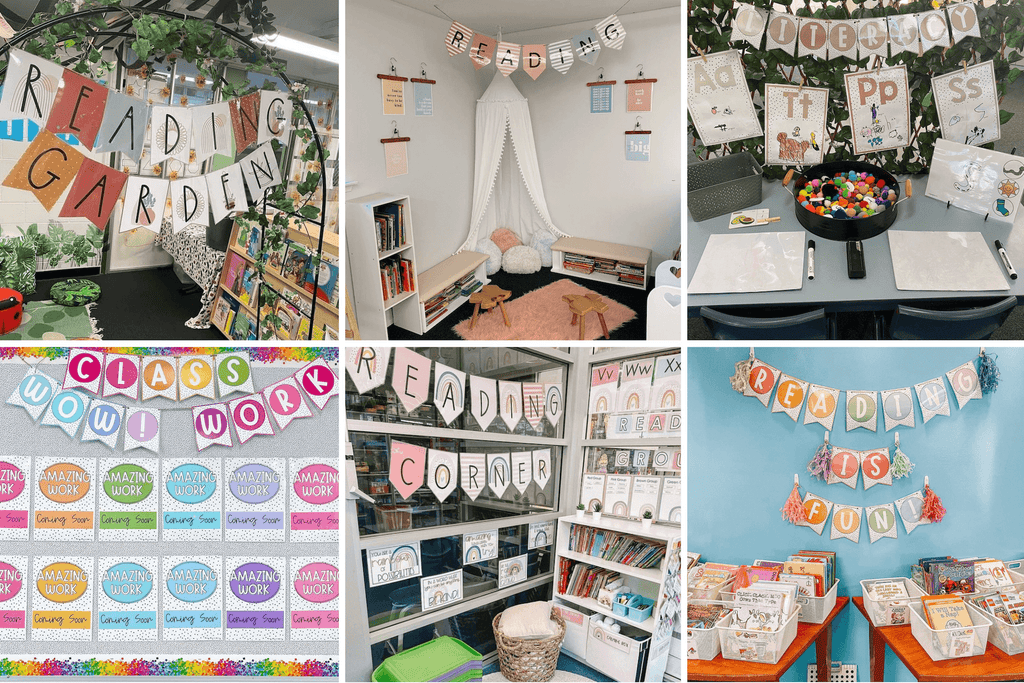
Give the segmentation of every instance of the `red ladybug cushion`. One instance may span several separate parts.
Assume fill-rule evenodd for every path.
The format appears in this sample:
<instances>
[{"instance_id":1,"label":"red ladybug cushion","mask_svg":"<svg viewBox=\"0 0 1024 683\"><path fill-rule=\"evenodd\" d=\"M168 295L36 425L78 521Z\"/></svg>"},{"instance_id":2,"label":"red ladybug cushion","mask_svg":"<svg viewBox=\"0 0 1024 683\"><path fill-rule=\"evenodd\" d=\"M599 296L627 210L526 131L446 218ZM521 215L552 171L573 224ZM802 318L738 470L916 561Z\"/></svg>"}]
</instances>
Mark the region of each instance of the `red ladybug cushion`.
<instances>
[{"instance_id":1,"label":"red ladybug cushion","mask_svg":"<svg viewBox=\"0 0 1024 683\"><path fill-rule=\"evenodd\" d=\"M6 288L0 288L0 334L5 334L11 332L17 328L22 322L23 302L23 295L17 290Z\"/></svg>"}]
</instances>

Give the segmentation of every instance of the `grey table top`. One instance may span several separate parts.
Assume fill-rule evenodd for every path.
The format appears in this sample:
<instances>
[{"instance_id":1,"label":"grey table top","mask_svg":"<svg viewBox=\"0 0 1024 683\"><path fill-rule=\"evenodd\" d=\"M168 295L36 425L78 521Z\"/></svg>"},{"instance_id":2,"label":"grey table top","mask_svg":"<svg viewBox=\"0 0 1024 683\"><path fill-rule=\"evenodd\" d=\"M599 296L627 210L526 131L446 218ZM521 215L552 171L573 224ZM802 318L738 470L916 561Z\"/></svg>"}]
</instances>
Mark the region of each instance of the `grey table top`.
<instances>
[{"instance_id":1,"label":"grey table top","mask_svg":"<svg viewBox=\"0 0 1024 683\"><path fill-rule=\"evenodd\" d=\"M933 231L981 232L998 262L999 257L994 246L994 240L1000 239L1014 267L1023 275L1016 280L1007 279L1011 290L970 292L897 290L888 238L885 233L863 242L867 275L864 279L848 279L845 243L817 237L808 232L806 238L815 240L815 279L807 280L805 251L802 289L772 292L687 295L689 313L696 316L699 307L821 305L830 310L880 310L892 307L893 302L905 303L1017 296L1024 297L1024 211L1018 211L1017 220L1013 225L992 220L984 221L984 217L943 203L925 196L927 176L913 177L913 196L899 205L898 216L890 229ZM794 215L793 198L780 181L763 181L762 203L753 208L769 208L771 216L781 216L781 221L754 227L735 229L733 233L804 231ZM692 278L710 235L730 233L727 214L696 223L688 214L687 225L687 284Z\"/></svg>"}]
</instances>

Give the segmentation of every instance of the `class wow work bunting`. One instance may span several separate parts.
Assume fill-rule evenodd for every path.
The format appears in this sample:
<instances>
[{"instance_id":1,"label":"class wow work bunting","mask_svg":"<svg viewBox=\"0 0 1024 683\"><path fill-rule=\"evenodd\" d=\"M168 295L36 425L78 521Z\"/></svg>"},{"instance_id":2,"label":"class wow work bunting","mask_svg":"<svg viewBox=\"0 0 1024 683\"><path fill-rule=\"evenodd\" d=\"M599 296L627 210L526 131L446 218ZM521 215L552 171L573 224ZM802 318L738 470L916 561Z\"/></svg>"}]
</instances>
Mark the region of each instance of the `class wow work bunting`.
<instances>
[{"instance_id":1,"label":"class wow work bunting","mask_svg":"<svg viewBox=\"0 0 1024 683\"><path fill-rule=\"evenodd\" d=\"M530 430L543 434L542 419L556 428L564 410L563 385L498 381L472 375L431 360L407 348L396 348L390 384L405 409L410 412L427 402L433 385L433 403L448 425L465 412L467 407L483 431L499 416L511 433L525 417ZM358 392L363 393L385 384L391 349L386 347L353 347L345 350L345 364L347 372ZM429 382L433 367L434 381Z\"/></svg>"},{"instance_id":2,"label":"class wow work bunting","mask_svg":"<svg viewBox=\"0 0 1024 683\"><path fill-rule=\"evenodd\" d=\"M233 446L236 438L239 445L258 435L272 435L288 427L294 419L311 416L310 402L322 411L331 397L339 393L339 381L331 366L319 358L286 378L258 391L254 388L248 355L239 353L154 357L106 354L99 350L71 349L63 385L33 366L6 401L22 408L41 426L54 426L82 442L99 441L114 451L123 433L123 451L141 448L159 454L162 435L162 410L145 406L127 406L99 397L119 393L136 398L141 383L143 401L157 395L177 400L197 396L216 398L218 392L222 401L185 408L191 412L197 448L200 452L211 445ZM161 388L160 392L147 395L146 388Z\"/></svg>"},{"instance_id":3,"label":"class wow work bunting","mask_svg":"<svg viewBox=\"0 0 1024 683\"><path fill-rule=\"evenodd\" d=\"M231 101L198 107L149 106L142 100L113 91L90 79L35 55L11 48L0 106L0 120L28 119L43 128L3 180L3 186L30 191L49 212L70 185L60 216L86 218L100 229L105 229L110 213L124 193L119 233L141 228L159 233L167 200L170 196L174 233L190 225L210 226L210 210L218 221L229 211L243 211L249 206L245 193L232 179L241 176L254 202L282 180L271 140L287 141L292 124L293 105L288 94L263 90ZM150 137L151 160L154 164L169 159L202 161L214 154L240 154L255 144L255 149L233 165L202 176L169 180L156 177L133 176L93 161L57 135L71 135L92 152L122 152L139 162L148 130Z\"/></svg>"},{"instance_id":4,"label":"class wow work bunting","mask_svg":"<svg viewBox=\"0 0 1024 683\"><path fill-rule=\"evenodd\" d=\"M738 363L732 382L734 388L745 396L754 397L773 412L782 412L798 423L802 411L804 424L817 423L831 431L837 416L845 416L846 432L861 428L875 432L882 423L886 432L898 426L915 427L915 397L920 407L924 423L939 415L950 416L951 394L960 410L972 399L981 400L985 394L995 390L998 382L998 370L994 363L994 356L986 355L982 349L978 365L972 360L913 386L882 390L841 389L824 386L793 376L754 357ZM840 393L846 396L840 401Z\"/></svg>"},{"instance_id":5,"label":"class wow work bunting","mask_svg":"<svg viewBox=\"0 0 1024 683\"><path fill-rule=\"evenodd\" d=\"M626 30L617 16L613 14L598 22L593 28L582 31L572 36L546 44L522 45L504 41L499 42L495 38L474 30L456 21L452 23L445 37L445 46L450 56L468 54L476 69L484 68L493 61L497 69L506 77L520 67L534 80L543 72L548 64L562 74L567 73L577 59L592 65L596 63L602 49L621 49L626 37Z\"/></svg>"}]
</instances>

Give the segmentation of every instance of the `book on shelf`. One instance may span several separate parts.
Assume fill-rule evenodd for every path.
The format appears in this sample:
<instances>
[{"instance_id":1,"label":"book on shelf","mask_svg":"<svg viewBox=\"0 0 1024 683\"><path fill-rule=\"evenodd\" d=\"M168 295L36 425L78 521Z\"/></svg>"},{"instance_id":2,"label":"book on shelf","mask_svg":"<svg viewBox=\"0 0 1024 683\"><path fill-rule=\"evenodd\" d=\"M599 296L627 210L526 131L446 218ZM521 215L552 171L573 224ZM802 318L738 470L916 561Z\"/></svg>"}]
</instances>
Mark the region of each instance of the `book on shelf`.
<instances>
[{"instance_id":1,"label":"book on shelf","mask_svg":"<svg viewBox=\"0 0 1024 683\"><path fill-rule=\"evenodd\" d=\"M250 229L246 246L246 252L250 258L255 259L259 253L261 246L261 228L256 225L252 225Z\"/></svg>"},{"instance_id":2,"label":"book on shelf","mask_svg":"<svg viewBox=\"0 0 1024 683\"><path fill-rule=\"evenodd\" d=\"M597 599L601 588L620 577L619 573L612 570L597 567L563 557L561 561L559 583L559 594L587 598Z\"/></svg>"},{"instance_id":3,"label":"book on shelf","mask_svg":"<svg viewBox=\"0 0 1024 683\"><path fill-rule=\"evenodd\" d=\"M760 581L778 581L781 571L781 567L757 567L744 565L740 565L733 588L737 589L747 587Z\"/></svg>"},{"instance_id":4,"label":"book on shelf","mask_svg":"<svg viewBox=\"0 0 1024 683\"><path fill-rule=\"evenodd\" d=\"M974 562L975 583L975 588L977 591L988 590L1004 586L1009 586L1013 583L1006 566L1002 561L993 559L987 559Z\"/></svg>"},{"instance_id":5,"label":"book on shelf","mask_svg":"<svg viewBox=\"0 0 1024 683\"><path fill-rule=\"evenodd\" d=\"M300 321L304 316L299 312L297 308L284 298L279 298L276 306L275 313L278 319L276 333L278 338L283 339L296 339Z\"/></svg>"},{"instance_id":6,"label":"book on shelf","mask_svg":"<svg viewBox=\"0 0 1024 683\"><path fill-rule=\"evenodd\" d=\"M291 285L300 289L304 288L304 286L310 262L310 256L308 251L304 246L294 242L289 242L286 249L281 275L282 279Z\"/></svg>"},{"instance_id":7,"label":"book on shelf","mask_svg":"<svg viewBox=\"0 0 1024 683\"><path fill-rule=\"evenodd\" d=\"M258 303L257 295L258 277L258 272L254 266L249 263L244 272L241 284L241 290L238 295L239 301L246 306L253 307Z\"/></svg>"},{"instance_id":8,"label":"book on shelf","mask_svg":"<svg viewBox=\"0 0 1024 683\"><path fill-rule=\"evenodd\" d=\"M244 309L239 309L235 315L233 324L231 330L231 337L236 340L248 340L250 333L250 329L252 322L250 315Z\"/></svg>"},{"instance_id":9,"label":"book on shelf","mask_svg":"<svg viewBox=\"0 0 1024 683\"><path fill-rule=\"evenodd\" d=\"M222 285L229 291L237 297L242 291L242 282L247 263L244 257L233 251L228 250L222 273Z\"/></svg>"},{"instance_id":10,"label":"book on shelf","mask_svg":"<svg viewBox=\"0 0 1024 683\"><path fill-rule=\"evenodd\" d=\"M223 295L219 295L215 303L213 313L211 317L211 321L214 325L222 330L230 329L227 326L229 313L231 312L231 308L230 304Z\"/></svg>"},{"instance_id":11,"label":"book on shelf","mask_svg":"<svg viewBox=\"0 0 1024 683\"><path fill-rule=\"evenodd\" d=\"M412 263L410 259L395 256L380 261L381 282L383 295L385 301L404 293L414 291L414 277L412 271Z\"/></svg>"},{"instance_id":12,"label":"book on shelf","mask_svg":"<svg viewBox=\"0 0 1024 683\"><path fill-rule=\"evenodd\" d=\"M319 266L315 273L313 267L308 269L303 288L312 295L315 290L315 296L323 301L330 302L335 291L337 284L339 271L337 258L322 252Z\"/></svg>"},{"instance_id":13,"label":"book on shelf","mask_svg":"<svg viewBox=\"0 0 1024 683\"><path fill-rule=\"evenodd\" d=\"M571 550L628 566L639 568L659 568L665 554L666 548L664 544L651 541L647 538L607 531L584 525L572 524L570 529L569 548Z\"/></svg>"},{"instance_id":14,"label":"book on shelf","mask_svg":"<svg viewBox=\"0 0 1024 683\"><path fill-rule=\"evenodd\" d=\"M936 595L956 593L973 593L975 589L974 561L947 561L929 562L926 570L927 574L927 592L932 595Z\"/></svg>"},{"instance_id":15,"label":"book on shelf","mask_svg":"<svg viewBox=\"0 0 1024 683\"><path fill-rule=\"evenodd\" d=\"M267 250L264 254L264 272L280 277L282 276L282 270L284 263L285 254L289 241L287 240L281 240L279 244L274 247Z\"/></svg>"},{"instance_id":16,"label":"book on shelf","mask_svg":"<svg viewBox=\"0 0 1024 683\"><path fill-rule=\"evenodd\" d=\"M404 205L400 203L389 203L375 207L374 217L376 232L377 249L380 254L406 245L406 239L404 216Z\"/></svg>"},{"instance_id":17,"label":"book on shelf","mask_svg":"<svg viewBox=\"0 0 1024 683\"><path fill-rule=\"evenodd\" d=\"M974 625L965 601L958 596L944 595L926 595L921 598L925 617L929 626L938 633L932 633L933 644L940 652L949 657L960 657L970 655L976 636L973 629L965 630Z\"/></svg>"}]
</instances>

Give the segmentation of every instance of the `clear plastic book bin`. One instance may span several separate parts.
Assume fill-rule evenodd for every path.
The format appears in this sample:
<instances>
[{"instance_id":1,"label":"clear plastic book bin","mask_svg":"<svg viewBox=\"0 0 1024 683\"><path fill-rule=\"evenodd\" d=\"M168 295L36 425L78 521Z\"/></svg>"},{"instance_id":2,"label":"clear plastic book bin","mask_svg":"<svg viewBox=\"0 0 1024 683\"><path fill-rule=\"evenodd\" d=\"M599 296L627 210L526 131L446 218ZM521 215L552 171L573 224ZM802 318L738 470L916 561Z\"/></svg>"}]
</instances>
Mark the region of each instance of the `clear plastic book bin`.
<instances>
[{"instance_id":1,"label":"clear plastic book bin","mask_svg":"<svg viewBox=\"0 0 1024 683\"><path fill-rule=\"evenodd\" d=\"M865 609L869 615L874 626L881 627L900 625L905 625L909 623L909 604L918 600L924 593L916 583L905 577L860 580ZM902 581L910 597L888 600L874 600L869 597L867 586L882 581Z\"/></svg>"},{"instance_id":2,"label":"clear plastic book bin","mask_svg":"<svg viewBox=\"0 0 1024 683\"><path fill-rule=\"evenodd\" d=\"M919 604L911 604L910 619L911 633L933 661L961 658L984 655L986 648L992 620L978 610L970 612L974 625L962 628L934 629L929 626L923 616L923 607Z\"/></svg>"},{"instance_id":3,"label":"clear plastic book bin","mask_svg":"<svg viewBox=\"0 0 1024 683\"><path fill-rule=\"evenodd\" d=\"M699 576L697 576L699 565L688 571L688 599L697 600L714 600L718 599L721 592L728 589L733 584L734 577L707 588L693 588L692 586Z\"/></svg>"},{"instance_id":4,"label":"clear plastic book bin","mask_svg":"<svg viewBox=\"0 0 1024 683\"><path fill-rule=\"evenodd\" d=\"M780 628L776 631L763 631L734 627L732 623L735 617L735 612L729 615L725 624L714 627L719 636L722 655L724 659L776 664L796 638L798 623L798 616L802 607L797 604Z\"/></svg>"},{"instance_id":5,"label":"clear plastic book bin","mask_svg":"<svg viewBox=\"0 0 1024 683\"><path fill-rule=\"evenodd\" d=\"M993 626L989 629L988 640L1008 655L1013 655L1024 653L1024 624L1013 625L992 616L968 602L972 620L979 621L976 615L981 614L990 620ZM1024 560L1009 561L1005 564L1010 569L1009 573L1015 589L1024 592L1024 574L1020 573L1021 566Z\"/></svg>"},{"instance_id":6,"label":"clear plastic book bin","mask_svg":"<svg viewBox=\"0 0 1024 683\"><path fill-rule=\"evenodd\" d=\"M721 652L721 644L716 628L725 625L731 617L731 612L726 612L710 629L687 627L687 659L712 660ZM690 600L688 604L712 604L705 601L696 601Z\"/></svg>"},{"instance_id":7,"label":"clear plastic book bin","mask_svg":"<svg viewBox=\"0 0 1024 683\"><path fill-rule=\"evenodd\" d=\"M804 596L798 593L796 601L800 606L798 622L822 624L836 606L839 581L837 579L825 596L819 597ZM726 592L721 592L720 597L725 600L733 601L736 593Z\"/></svg>"}]
</instances>

